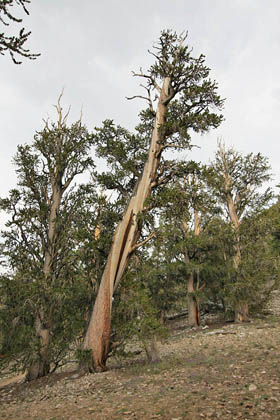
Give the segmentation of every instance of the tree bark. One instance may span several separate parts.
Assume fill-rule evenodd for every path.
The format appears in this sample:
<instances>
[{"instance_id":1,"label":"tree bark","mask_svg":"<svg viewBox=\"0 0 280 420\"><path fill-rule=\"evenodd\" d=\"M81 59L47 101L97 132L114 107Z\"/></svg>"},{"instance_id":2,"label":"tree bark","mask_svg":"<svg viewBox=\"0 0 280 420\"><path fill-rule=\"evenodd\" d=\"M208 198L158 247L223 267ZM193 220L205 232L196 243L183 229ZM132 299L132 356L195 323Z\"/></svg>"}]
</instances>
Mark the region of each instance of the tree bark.
<instances>
[{"instance_id":1,"label":"tree bark","mask_svg":"<svg viewBox=\"0 0 280 420\"><path fill-rule=\"evenodd\" d=\"M36 334L40 339L40 349L39 354L34 354L34 358L30 365L26 376L24 381L31 381L47 375L50 371L49 348L50 343L51 339L50 328L49 326L44 326L43 322L42 322L41 318L43 315L41 312L41 316L37 315L35 322L35 326Z\"/></svg>"},{"instance_id":2,"label":"tree bark","mask_svg":"<svg viewBox=\"0 0 280 420\"><path fill-rule=\"evenodd\" d=\"M145 201L150 195L154 183L156 179L157 171L160 160L164 136L163 129L165 121L167 109L167 101L170 85L170 78L166 76L163 83L157 109L152 137L147 160L142 175L139 180L122 218L117 227L114 235L108 259L102 277L97 297L94 306L84 341L83 348L91 351L91 361L89 367L90 371L103 371L106 367L106 362L108 355L110 341L111 327L111 311L113 295L127 267L131 255L133 251L140 233L140 227L136 217L144 210Z\"/></svg>"},{"instance_id":3,"label":"tree bark","mask_svg":"<svg viewBox=\"0 0 280 420\"><path fill-rule=\"evenodd\" d=\"M195 296L195 292L194 283L193 273L190 273L187 284L188 298L188 325L192 327L196 327L200 325L200 314L199 301L197 296Z\"/></svg>"}]
</instances>

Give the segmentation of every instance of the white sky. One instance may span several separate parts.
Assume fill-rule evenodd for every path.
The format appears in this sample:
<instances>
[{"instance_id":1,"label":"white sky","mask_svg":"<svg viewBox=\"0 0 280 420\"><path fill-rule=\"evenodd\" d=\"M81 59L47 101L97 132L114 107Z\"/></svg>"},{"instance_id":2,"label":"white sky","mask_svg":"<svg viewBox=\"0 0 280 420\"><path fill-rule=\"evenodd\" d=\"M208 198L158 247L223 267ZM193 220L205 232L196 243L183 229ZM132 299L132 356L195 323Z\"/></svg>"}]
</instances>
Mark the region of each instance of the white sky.
<instances>
[{"instance_id":1,"label":"white sky","mask_svg":"<svg viewBox=\"0 0 280 420\"><path fill-rule=\"evenodd\" d=\"M137 113L143 106L140 100L128 101L124 97L142 93L138 79L131 77L131 71L149 67L153 59L146 52L158 38L161 30L169 28L181 32L188 29L188 42L194 49L194 55L206 54L206 64L212 69L210 76L218 81L220 95L226 99L224 113L226 120L220 128L194 141L202 147L190 154L190 158L206 162L213 158L218 136L241 153L260 152L269 158L274 176L274 185L280 182L280 148L278 139L280 130L280 4L278 0L99 0L31 0L30 16L23 16L25 29L33 31L26 45L34 52L41 52L41 56L35 61L23 60L23 64L16 66L8 56L0 56L0 126L1 156L0 197L6 196L10 188L16 185L15 168L11 162L18 144L31 142L36 131L43 127L42 119L54 116L53 105L64 87L63 102L65 109L71 104L71 119L78 120L82 106L84 121L90 130L107 118L114 119L117 123L132 129L137 122Z\"/></svg>"}]
</instances>

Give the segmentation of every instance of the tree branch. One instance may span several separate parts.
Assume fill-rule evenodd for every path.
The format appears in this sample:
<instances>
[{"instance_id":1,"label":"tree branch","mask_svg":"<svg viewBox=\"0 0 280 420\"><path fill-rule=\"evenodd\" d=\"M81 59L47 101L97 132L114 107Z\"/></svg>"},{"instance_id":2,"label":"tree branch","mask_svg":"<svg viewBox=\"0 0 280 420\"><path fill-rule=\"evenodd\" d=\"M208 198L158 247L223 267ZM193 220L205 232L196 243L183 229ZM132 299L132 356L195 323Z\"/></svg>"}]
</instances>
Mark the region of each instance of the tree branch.
<instances>
[{"instance_id":1,"label":"tree branch","mask_svg":"<svg viewBox=\"0 0 280 420\"><path fill-rule=\"evenodd\" d=\"M156 235L155 231L153 231L149 236L139 243L136 244L132 247L131 252L135 251L135 250L144 245L153 237L157 236Z\"/></svg>"},{"instance_id":2,"label":"tree branch","mask_svg":"<svg viewBox=\"0 0 280 420\"><path fill-rule=\"evenodd\" d=\"M132 100L137 98L146 100L147 101L148 101L150 108L154 113L154 110L152 104L151 98L142 96L140 95L135 95L131 97L126 97L127 100Z\"/></svg>"},{"instance_id":3,"label":"tree branch","mask_svg":"<svg viewBox=\"0 0 280 420\"><path fill-rule=\"evenodd\" d=\"M162 145L160 150L161 152L166 149L169 148L184 149L185 147L186 146L175 144L177 143L167 143L169 144Z\"/></svg>"}]
</instances>

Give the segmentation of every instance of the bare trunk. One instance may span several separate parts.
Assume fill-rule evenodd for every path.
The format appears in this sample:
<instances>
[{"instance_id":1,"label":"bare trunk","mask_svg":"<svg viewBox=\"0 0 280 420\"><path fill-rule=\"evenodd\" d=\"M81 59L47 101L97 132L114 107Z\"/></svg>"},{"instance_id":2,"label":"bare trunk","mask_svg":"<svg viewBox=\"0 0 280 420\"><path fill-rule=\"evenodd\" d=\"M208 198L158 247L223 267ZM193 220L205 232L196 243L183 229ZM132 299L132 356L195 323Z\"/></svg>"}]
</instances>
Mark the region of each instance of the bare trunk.
<instances>
[{"instance_id":1,"label":"bare trunk","mask_svg":"<svg viewBox=\"0 0 280 420\"><path fill-rule=\"evenodd\" d=\"M121 220L118 225L114 235L110 252L105 269L103 273L98 293L88 327L83 346L84 350L91 350L92 359L90 365L90 370L104 370L109 350L111 327L111 315L112 297L127 267L129 259L135 247L139 234L139 226L137 220L137 215L143 211L144 207L145 201L149 196L155 180L160 159L163 133L161 129L165 121L167 106L165 102L168 95L170 82L170 78L166 77L164 81L159 100L151 142L147 160L141 177L138 183Z\"/></svg>"}]
</instances>

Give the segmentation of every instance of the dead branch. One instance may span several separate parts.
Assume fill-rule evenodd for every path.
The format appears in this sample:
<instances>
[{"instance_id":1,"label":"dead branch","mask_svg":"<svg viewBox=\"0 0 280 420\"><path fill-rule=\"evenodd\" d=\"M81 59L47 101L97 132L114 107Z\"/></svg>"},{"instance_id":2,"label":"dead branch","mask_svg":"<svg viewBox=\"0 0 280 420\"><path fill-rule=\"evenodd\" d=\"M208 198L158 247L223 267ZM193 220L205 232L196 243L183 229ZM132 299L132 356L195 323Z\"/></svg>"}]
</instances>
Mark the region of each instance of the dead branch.
<instances>
[{"instance_id":1,"label":"dead branch","mask_svg":"<svg viewBox=\"0 0 280 420\"><path fill-rule=\"evenodd\" d=\"M149 85L151 85L156 89L157 89L160 94L161 92L161 88L156 81L151 75L144 74L142 70L142 68L140 68L140 73L135 73L137 72L132 71L133 77L141 77L149 80Z\"/></svg>"},{"instance_id":2,"label":"dead branch","mask_svg":"<svg viewBox=\"0 0 280 420\"><path fill-rule=\"evenodd\" d=\"M71 106L69 106L68 110L64 116L63 115L63 109L61 105L61 99L64 93L64 88L63 88L61 93L59 96L57 104L53 106L56 108L58 115L58 121L57 125L59 130L65 125L70 112Z\"/></svg>"}]
</instances>

